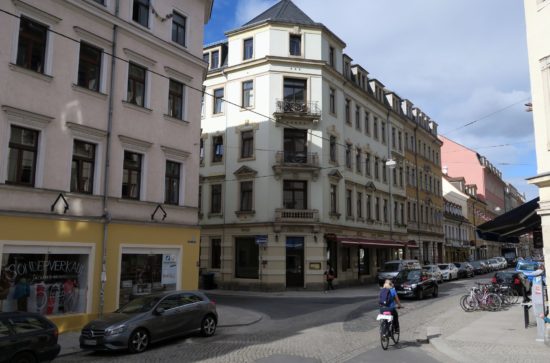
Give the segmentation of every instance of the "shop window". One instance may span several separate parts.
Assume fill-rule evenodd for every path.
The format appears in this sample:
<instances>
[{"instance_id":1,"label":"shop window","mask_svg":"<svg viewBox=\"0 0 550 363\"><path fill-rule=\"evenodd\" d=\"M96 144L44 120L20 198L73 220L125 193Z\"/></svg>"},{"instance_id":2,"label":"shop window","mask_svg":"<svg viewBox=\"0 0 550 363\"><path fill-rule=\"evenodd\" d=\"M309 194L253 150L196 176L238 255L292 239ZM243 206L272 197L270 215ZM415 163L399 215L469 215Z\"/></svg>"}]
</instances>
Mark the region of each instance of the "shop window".
<instances>
[{"instance_id":1,"label":"shop window","mask_svg":"<svg viewBox=\"0 0 550 363\"><path fill-rule=\"evenodd\" d=\"M179 205L180 176L181 164L176 162L170 161L166 161L165 189L165 203L168 204Z\"/></svg>"},{"instance_id":2,"label":"shop window","mask_svg":"<svg viewBox=\"0 0 550 363\"><path fill-rule=\"evenodd\" d=\"M213 238L211 241L211 268L214 269L220 269L221 267L221 239L219 238Z\"/></svg>"},{"instance_id":3,"label":"shop window","mask_svg":"<svg viewBox=\"0 0 550 363\"><path fill-rule=\"evenodd\" d=\"M39 132L37 131L12 125L11 130L9 146L8 173L8 177L5 183L29 186L34 186L35 179L37 152L38 154L38 140Z\"/></svg>"},{"instance_id":4,"label":"shop window","mask_svg":"<svg viewBox=\"0 0 550 363\"><path fill-rule=\"evenodd\" d=\"M147 253L122 253L121 260L120 292L119 299L119 306L123 306L131 300L146 295L157 292L173 291L176 290L178 271L178 261L176 253L162 252L156 253L154 251Z\"/></svg>"},{"instance_id":5,"label":"shop window","mask_svg":"<svg viewBox=\"0 0 550 363\"><path fill-rule=\"evenodd\" d=\"M370 275L370 253L368 248L359 248L358 253L358 257L359 275Z\"/></svg>"},{"instance_id":6,"label":"shop window","mask_svg":"<svg viewBox=\"0 0 550 363\"><path fill-rule=\"evenodd\" d=\"M337 241L334 239L327 239L327 243L326 258L327 263L330 263L331 267L333 268L335 273L335 277L338 277L338 254L337 256L338 245Z\"/></svg>"},{"instance_id":7,"label":"shop window","mask_svg":"<svg viewBox=\"0 0 550 363\"><path fill-rule=\"evenodd\" d=\"M235 240L235 278L243 278L258 279L259 273L259 248L255 241L255 237L237 237Z\"/></svg>"},{"instance_id":8,"label":"shop window","mask_svg":"<svg viewBox=\"0 0 550 363\"><path fill-rule=\"evenodd\" d=\"M48 28L45 26L24 17L21 17L19 31L19 37L16 63L20 66L40 73L44 73L45 69L47 34Z\"/></svg>"},{"instance_id":9,"label":"shop window","mask_svg":"<svg viewBox=\"0 0 550 363\"><path fill-rule=\"evenodd\" d=\"M342 261L342 270L345 271L349 270L351 267L351 248L348 247L343 250Z\"/></svg>"},{"instance_id":10,"label":"shop window","mask_svg":"<svg viewBox=\"0 0 550 363\"><path fill-rule=\"evenodd\" d=\"M71 192L93 194L93 183L95 159L95 153L96 145L78 140L74 140L73 147L72 172L71 173Z\"/></svg>"},{"instance_id":11,"label":"shop window","mask_svg":"<svg viewBox=\"0 0 550 363\"><path fill-rule=\"evenodd\" d=\"M141 176L142 160L142 155L133 152L125 151L124 154L123 176L122 187L122 197L130 199L138 199L139 201L140 195Z\"/></svg>"},{"instance_id":12,"label":"shop window","mask_svg":"<svg viewBox=\"0 0 550 363\"><path fill-rule=\"evenodd\" d=\"M88 287L88 254L80 254L71 250L71 254L45 253L14 253L4 252L2 256L2 272L0 279L9 293L1 295L0 306L3 312L19 311L34 312L44 315L60 315L86 312Z\"/></svg>"}]
</instances>

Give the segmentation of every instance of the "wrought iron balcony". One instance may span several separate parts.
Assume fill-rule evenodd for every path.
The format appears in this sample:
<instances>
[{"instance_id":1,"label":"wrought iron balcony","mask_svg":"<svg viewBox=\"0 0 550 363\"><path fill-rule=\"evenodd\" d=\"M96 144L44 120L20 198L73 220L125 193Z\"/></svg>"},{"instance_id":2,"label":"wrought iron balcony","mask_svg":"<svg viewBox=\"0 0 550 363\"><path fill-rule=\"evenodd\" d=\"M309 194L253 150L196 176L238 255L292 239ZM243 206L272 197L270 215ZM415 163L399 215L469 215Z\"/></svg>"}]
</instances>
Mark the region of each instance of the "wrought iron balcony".
<instances>
[{"instance_id":1,"label":"wrought iron balcony","mask_svg":"<svg viewBox=\"0 0 550 363\"><path fill-rule=\"evenodd\" d=\"M313 223L319 221L319 214L318 210L288 209L284 209L280 208L275 210L275 222L308 222Z\"/></svg>"},{"instance_id":2,"label":"wrought iron balcony","mask_svg":"<svg viewBox=\"0 0 550 363\"><path fill-rule=\"evenodd\" d=\"M318 102L312 101L302 102L298 101L276 100L276 110L274 114L275 118L279 119L283 118L292 120L293 119L308 120L314 122L318 121L321 115L321 111L318 106Z\"/></svg>"}]
</instances>

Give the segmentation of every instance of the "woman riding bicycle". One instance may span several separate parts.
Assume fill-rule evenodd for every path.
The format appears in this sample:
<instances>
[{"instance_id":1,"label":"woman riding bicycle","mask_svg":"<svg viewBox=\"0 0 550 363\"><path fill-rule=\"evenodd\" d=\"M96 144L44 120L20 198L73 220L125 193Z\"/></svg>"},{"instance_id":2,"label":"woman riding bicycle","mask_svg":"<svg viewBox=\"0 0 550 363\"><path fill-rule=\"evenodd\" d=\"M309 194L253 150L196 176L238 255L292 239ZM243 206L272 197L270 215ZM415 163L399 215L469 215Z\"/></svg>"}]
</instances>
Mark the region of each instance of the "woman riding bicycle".
<instances>
[{"instance_id":1,"label":"woman riding bicycle","mask_svg":"<svg viewBox=\"0 0 550 363\"><path fill-rule=\"evenodd\" d=\"M392 280L385 280L383 287L380 291L379 299L380 307L380 314L386 311L390 311L393 317L393 324L395 332L399 333L399 324L398 315L396 307L396 302L398 309L402 307L401 303L393 284Z\"/></svg>"}]
</instances>

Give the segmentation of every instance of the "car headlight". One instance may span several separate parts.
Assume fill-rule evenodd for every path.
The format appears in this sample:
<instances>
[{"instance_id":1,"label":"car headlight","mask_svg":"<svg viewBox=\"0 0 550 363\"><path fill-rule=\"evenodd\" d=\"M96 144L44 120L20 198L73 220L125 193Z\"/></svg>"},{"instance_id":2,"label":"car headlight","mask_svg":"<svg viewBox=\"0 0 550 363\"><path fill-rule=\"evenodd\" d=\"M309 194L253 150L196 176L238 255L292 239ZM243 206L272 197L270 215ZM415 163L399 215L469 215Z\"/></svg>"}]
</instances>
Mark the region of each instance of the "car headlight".
<instances>
[{"instance_id":1,"label":"car headlight","mask_svg":"<svg viewBox=\"0 0 550 363\"><path fill-rule=\"evenodd\" d=\"M411 289L415 289L417 286L417 284L411 284Z\"/></svg>"},{"instance_id":2,"label":"car headlight","mask_svg":"<svg viewBox=\"0 0 550 363\"><path fill-rule=\"evenodd\" d=\"M110 336L117 335L123 333L126 329L126 325L118 325L120 326L110 327L105 330L105 336Z\"/></svg>"}]
</instances>

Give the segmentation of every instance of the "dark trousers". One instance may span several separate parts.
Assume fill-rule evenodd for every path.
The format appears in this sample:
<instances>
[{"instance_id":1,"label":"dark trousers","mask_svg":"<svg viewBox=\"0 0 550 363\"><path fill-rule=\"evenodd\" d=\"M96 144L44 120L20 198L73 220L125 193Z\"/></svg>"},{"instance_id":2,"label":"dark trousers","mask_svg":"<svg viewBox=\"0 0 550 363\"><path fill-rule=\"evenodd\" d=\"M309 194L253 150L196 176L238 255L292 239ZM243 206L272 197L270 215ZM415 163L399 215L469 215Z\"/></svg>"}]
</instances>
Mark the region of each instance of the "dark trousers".
<instances>
[{"instance_id":1,"label":"dark trousers","mask_svg":"<svg viewBox=\"0 0 550 363\"><path fill-rule=\"evenodd\" d=\"M382 313L386 311L390 311L393 317L393 324L395 331L400 331L399 321L398 316L397 309L395 308L380 307L380 313Z\"/></svg>"},{"instance_id":2,"label":"dark trousers","mask_svg":"<svg viewBox=\"0 0 550 363\"><path fill-rule=\"evenodd\" d=\"M326 280L327 284L326 290L334 290L333 281L332 279L328 279Z\"/></svg>"}]
</instances>

